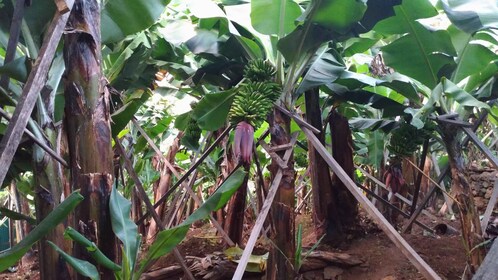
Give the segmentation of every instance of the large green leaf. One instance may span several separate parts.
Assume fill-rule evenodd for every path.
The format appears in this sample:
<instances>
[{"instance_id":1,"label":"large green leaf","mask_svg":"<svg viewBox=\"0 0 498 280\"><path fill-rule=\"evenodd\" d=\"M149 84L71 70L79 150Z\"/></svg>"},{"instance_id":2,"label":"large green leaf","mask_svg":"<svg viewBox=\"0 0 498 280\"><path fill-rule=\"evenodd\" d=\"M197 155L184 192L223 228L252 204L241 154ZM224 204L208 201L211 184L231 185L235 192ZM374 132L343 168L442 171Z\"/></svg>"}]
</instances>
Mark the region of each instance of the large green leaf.
<instances>
[{"instance_id":1,"label":"large green leaf","mask_svg":"<svg viewBox=\"0 0 498 280\"><path fill-rule=\"evenodd\" d=\"M164 10L170 0L149 0L145 1L127 0L108 0L105 6L101 13L102 21L102 42L107 43L116 42L123 39L128 35L136 33L149 27L157 20Z\"/></svg>"},{"instance_id":2,"label":"large green leaf","mask_svg":"<svg viewBox=\"0 0 498 280\"><path fill-rule=\"evenodd\" d=\"M47 241L59 254L64 260L80 274L93 280L95 280L100 279L100 275L95 266L87 261L81 260L71 256L65 252L52 242L51 241Z\"/></svg>"},{"instance_id":3,"label":"large green leaf","mask_svg":"<svg viewBox=\"0 0 498 280\"><path fill-rule=\"evenodd\" d=\"M102 43L111 43L119 41L129 35L134 34L149 27L156 22L165 9L170 0L149 0L145 1L127 0L107 0L101 14ZM54 16L56 8L53 0L38 0L32 2L30 6L26 8L26 12L24 17L32 37L35 41L36 47L40 48L43 37L43 33ZM0 9L0 29L4 31L8 32L12 16L12 6L11 1L2 1L7 4L5 8Z\"/></svg>"},{"instance_id":4,"label":"large green leaf","mask_svg":"<svg viewBox=\"0 0 498 280\"><path fill-rule=\"evenodd\" d=\"M438 96L443 96L448 99L451 99L463 106L472 107L483 108L489 110L490 106L485 103L478 100L470 94L459 87L450 81L446 79L442 79L441 83L437 85L437 86L433 91L433 95Z\"/></svg>"},{"instance_id":5,"label":"large green leaf","mask_svg":"<svg viewBox=\"0 0 498 280\"><path fill-rule=\"evenodd\" d=\"M64 220L71 211L83 200L83 196L78 193L80 192L74 192L69 196L60 204L44 219L21 241L9 250L0 253L0 272L15 264L32 246L36 242L47 234L51 230Z\"/></svg>"},{"instance_id":6,"label":"large green leaf","mask_svg":"<svg viewBox=\"0 0 498 280\"><path fill-rule=\"evenodd\" d=\"M95 243L87 239L87 238L71 227L69 227L64 231L64 236L71 239L85 248L88 253L96 262L104 267L109 269L113 271L120 271L121 267L112 261L99 249Z\"/></svg>"},{"instance_id":7,"label":"large green leaf","mask_svg":"<svg viewBox=\"0 0 498 280\"><path fill-rule=\"evenodd\" d=\"M349 121L349 125L354 128L361 130L363 130L368 129L373 131L378 129L382 129L384 131L389 131L396 125L396 121L390 120L377 119L361 118L354 118Z\"/></svg>"},{"instance_id":8,"label":"large green leaf","mask_svg":"<svg viewBox=\"0 0 498 280\"><path fill-rule=\"evenodd\" d=\"M361 104L368 105L372 107L383 111L383 117L392 117L402 115L406 108L403 104L399 103L392 99L367 90L353 90L351 91L335 91L334 96L339 99L348 101L353 102L357 104Z\"/></svg>"},{"instance_id":9,"label":"large green leaf","mask_svg":"<svg viewBox=\"0 0 498 280\"><path fill-rule=\"evenodd\" d=\"M289 34L278 41L277 45L278 49L289 63L295 62L305 55L310 55L314 54L321 44L326 41L332 39L332 36L326 28L316 24L305 24L299 26Z\"/></svg>"},{"instance_id":10,"label":"large green leaf","mask_svg":"<svg viewBox=\"0 0 498 280\"><path fill-rule=\"evenodd\" d=\"M147 255L141 263L140 269L137 274L139 276L150 263L160 257L170 252L184 239L191 225L182 225L184 224L159 232L154 242L152 243L147 252ZM138 280L138 277L133 278Z\"/></svg>"},{"instance_id":11,"label":"large green leaf","mask_svg":"<svg viewBox=\"0 0 498 280\"><path fill-rule=\"evenodd\" d=\"M235 96L236 92L235 90L229 90L221 92L206 94L199 102L193 111L193 116L197 121L200 127L205 130L212 131L216 130L223 126L226 122L229 110Z\"/></svg>"},{"instance_id":12,"label":"large green leaf","mask_svg":"<svg viewBox=\"0 0 498 280\"><path fill-rule=\"evenodd\" d=\"M218 210L226 204L233 194L241 185L246 175L246 172L239 168L238 170L234 172L231 176L227 178L219 188L193 213L181 224L191 224L198 220L206 218L211 212Z\"/></svg>"},{"instance_id":13,"label":"large green leaf","mask_svg":"<svg viewBox=\"0 0 498 280\"><path fill-rule=\"evenodd\" d=\"M291 0L253 0L251 3L251 19L254 29L263 34L283 36L295 29L295 21L301 14L301 10L298 4Z\"/></svg>"},{"instance_id":14,"label":"large green leaf","mask_svg":"<svg viewBox=\"0 0 498 280\"><path fill-rule=\"evenodd\" d=\"M301 94L305 91L311 88L326 84L332 83L341 76L341 74L347 69L343 62L338 60L336 57L338 57L338 53L333 49L328 49L321 54L317 57L309 68L305 75L296 92L297 96Z\"/></svg>"},{"instance_id":15,"label":"large green leaf","mask_svg":"<svg viewBox=\"0 0 498 280\"><path fill-rule=\"evenodd\" d=\"M125 257L122 259L127 261L126 267L132 270L135 266L135 262L137 258L141 239L140 235L138 233L138 226L129 218L131 206L131 202L125 198L113 187L110 198L110 214L113 231L123 244L123 249Z\"/></svg>"},{"instance_id":16,"label":"large green leaf","mask_svg":"<svg viewBox=\"0 0 498 280\"><path fill-rule=\"evenodd\" d=\"M367 8L362 18L358 24L354 28L354 32L358 34L364 33L370 31L375 25L375 24L381 20L395 15L393 7L397 5L401 4L401 0L367 0Z\"/></svg>"},{"instance_id":17,"label":"large green leaf","mask_svg":"<svg viewBox=\"0 0 498 280\"><path fill-rule=\"evenodd\" d=\"M364 74L347 71L344 63L335 50L329 49L317 57L313 62L296 91L296 94L300 94L310 88L322 85L329 85L335 82L346 86L351 90L368 86L384 86L393 89L414 102L418 102L419 97L418 94L419 91L416 85L410 78L398 73L389 74L383 77L375 78Z\"/></svg>"},{"instance_id":18,"label":"large green leaf","mask_svg":"<svg viewBox=\"0 0 498 280\"><path fill-rule=\"evenodd\" d=\"M440 77L444 75L441 71L443 67L454 64L453 58L456 54L447 31L443 30L433 31L428 30L420 23L416 20L436 16L437 12L428 0L414 1L405 1L400 5L394 7L396 16L388 18L380 22L375 26L374 30L383 34L390 35L401 35L400 38L381 48L386 65L392 67L397 71L418 80L432 89L439 81Z\"/></svg>"},{"instance_id":19,"label":"large green leaf","mask_svg":"<svg viewBox=\"0 0 498 280\"><path fill-rule=\"evenodd\" d=\"M498 28L498 6L496 1L476 0L442 0L441 2L447 16L456 26L468 33L472 33L485 28Z\"/></svg>"},{"instance_id":20,"label":"large green leaf","mask_svg":"<svg viewBox=\"0 0 498 280\"><path fill-rule=\"evenodd\" d=\"M106 57L106 64L111 64L104 68L104 72L106 79L111 83L113 83L125 66L128 60L133 54L138 47L143 44L148 44L148 40L144 32L142 32L133 38L133 40L121 51L115 54L112 54Z\"/></svg>"},{"instance_id":21,"label":"large green leaf","mask_svg":"<svg viewBox=\"0 0 498 280\"><path fill-rule=\"evenodd\" d=\"M384 144L386 143L385 134L378 130L377 130L370 132L368 139L367 145L369 162L371 162L378 170L381 166L382 160L384 152Z\"/></svg>"},{"instance_id":22,"label":"large green leaf","mask_svg":"<svg viewBox=\"0 0 498 280\"><path fill-rule=\"evenodd\" d=\"M459 52L457 67L452 77L452 80L457 83L469 76L479 73L495 60L498 60L498 55L493 51L498 49L497 35L492 32L484 31L478 32L470 37L463 36L454 30L452 33L452 39L455 45L463 45ZM457 41L458 39L463 40L464 43Z\"/></svg>"},{"instance_id":23,"label":"large green leaf","mask_svg":"<svg viewBox=\"0 0 498 280\"><path fill-rule=\"evenodd\" d=\"M179 243L184 239L191 224L201 219L205 219L210 213L219 209L227 203L233 194L241 185L246 175L246 172L239 168L229 177L225 181L211 197L209 198L193 213L181 224L173 228L162 231L159 233L156 239L149 248L147 255L142 262L138 275L150 264L150 262L168 253Z\"/></svg>"},{"instance_id":24,"label":"large green leaf","mask_svg":"<svg viewBox=\"0 0 498 280\"><path fill-rule=\"evenodd\" d=\"M320 1L316 1L318 4L315 11L311 16L310 20L314 23L319 24L338 33L343 34L349 31L354 24L362 19L364 14L367 9L366 0L324 0Z\"/></svg>"}]
</instances>

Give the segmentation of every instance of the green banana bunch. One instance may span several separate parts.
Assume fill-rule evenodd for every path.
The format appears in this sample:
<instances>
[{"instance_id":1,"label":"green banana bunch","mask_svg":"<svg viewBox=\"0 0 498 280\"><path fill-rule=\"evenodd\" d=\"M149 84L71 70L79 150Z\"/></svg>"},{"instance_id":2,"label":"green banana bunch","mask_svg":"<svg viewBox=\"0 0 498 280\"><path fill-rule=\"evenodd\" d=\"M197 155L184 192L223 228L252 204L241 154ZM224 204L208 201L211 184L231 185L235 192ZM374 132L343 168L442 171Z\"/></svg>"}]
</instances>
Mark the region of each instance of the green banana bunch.
<instances>
[{"instance_id":1,"label":"green banana bunch","mask_svg":"<svg viewBox=\"0 0 498 280\"><path fill-rule=\"evenodd\" d=\"M417 128L407 123L402 123L399 128L393 131L387 148L395 156L402 157L411 156L425 140L426 138L430 137L431 131L430 129L425 127L421 129L417 129Z\"/></svg>"},{"instance_id":2,"label":"green banana bunch","mask_svg":"<svg viewBox=\"0 0 498 280\"><path fill-rule=\"evenodd\" d=\"M240 122L245 121L252 125L254 128L258 128L264 120L268 114L273 108L273 103L277 100L280 95L281 90L279 85L271 82L253 82L242 86L235 97L229 112L229 119L232 124L237 124Z\"/></svg>"},{"instance_id":3,"label":"green banana bunch","mask_svg":"<svg viewBox=\"0 0 498 280\"><path fill-rule=\"evenodd\" d=\"M186 146L187 147L198 148L199 144L198 143L201 136L202 131L198 125L197 121L193 118L190 116L186 127L184 131L184 135L181 140L182 145Z\"/></svg>"},{"instance_id":4,"label":"green banana bunch","mask_svg":"<svg viewBox=\"0 0 498 280\"><path fill-rule=\"evenodd\" d=\"M276 72L276 68L268 61L259 59L257 60L253 60L248 63L244 70L244 77L250 81L256 82L271 81L275 76Z\"/></svg>"},{"instance_id":5,"label":"green banana bunch","mask_svg":"<svg viewBox=\"0 0 498 280\"><path fill-rule=\"evenodd\" d=\"M235 125L243 121L247 122L256 129L260 126L268 114L273 108L273 103L280 97L281 91L281 86L273 82L276 73L276 69L269 61L259 60L253 60L248 63L244 70L244 76L248 83L242 85L239 89L235 97L229 112L229 119L231 123Z\"/></svg>"}]
</instances>

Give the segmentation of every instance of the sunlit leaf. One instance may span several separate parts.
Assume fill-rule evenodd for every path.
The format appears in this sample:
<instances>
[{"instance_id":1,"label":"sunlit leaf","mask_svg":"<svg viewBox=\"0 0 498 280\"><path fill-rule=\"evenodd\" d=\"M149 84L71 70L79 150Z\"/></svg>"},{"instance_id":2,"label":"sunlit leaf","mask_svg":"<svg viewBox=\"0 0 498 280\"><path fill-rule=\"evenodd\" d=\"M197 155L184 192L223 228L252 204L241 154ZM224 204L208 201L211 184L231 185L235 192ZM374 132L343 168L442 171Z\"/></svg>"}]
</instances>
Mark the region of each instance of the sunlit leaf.
<instances>
[{"instance_id":1,"label":"sunlit leaf","mask_svg":"<svg viewBox=\"0 0 498 280\"><path fill-rule=\"evenodd\" d=\"M262 34L283 36L291 32L295 27L295 21L301 14L301 10L298 4L291 0L253 0L251 3L251 19L253 27Z\"/></svg>"},{"instance_id":2,"label":"sunlit leaf","mask_svg":"<svg viewBox=\"0 0 498 280\"><path fill-rule=\"evenodd\" d=\"M498 5L496 1L470 0L442 0L441 3L449 19L458 27L468 33L472 33L485 28L498 28Z\"/></svg>"},{"instance_id":3,"label":"sunlit leaf","mask_svg":"<svg viewBox=\"0 0 498 280\"><path fill-rule=\"evenodd\" d=\"M156 21L163 12L170 0L149 0L145 1L125 0L111 0L106 3L105 8L101 11L102 41L105 43L115 42L123 39L125 36L136 33L149 27Z\"/></svg>"}]
</instances>

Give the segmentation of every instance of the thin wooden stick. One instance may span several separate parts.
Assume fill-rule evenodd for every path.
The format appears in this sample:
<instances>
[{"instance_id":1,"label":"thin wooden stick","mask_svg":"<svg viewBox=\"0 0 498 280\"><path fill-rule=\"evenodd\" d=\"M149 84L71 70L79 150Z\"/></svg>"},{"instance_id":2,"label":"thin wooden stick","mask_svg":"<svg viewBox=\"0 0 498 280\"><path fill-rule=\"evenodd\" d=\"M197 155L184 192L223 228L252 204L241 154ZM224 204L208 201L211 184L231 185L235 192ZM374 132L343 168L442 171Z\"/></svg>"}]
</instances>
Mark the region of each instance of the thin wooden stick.
<instances>
[{"instance_id":1,"label":"thin wooden stick","mask_svg":"<svg viewBox=\"0 0 498 280\"><path fill-rule=\"evenodd\" d=\"M132 119L133 123L138 129L149 144L154 150L158 156L160 156L162 160L168 168L174 175L178 180L182 177L180 175L178 172L161 152L157 146L147 134L141 127L135 119ZM226 232L214 217L210 213L209 217L212 223L225 240L230 246L235 246L235 244L230 238ZM190 185L182 181L182 186L189 194L199 206L203 204L202 199L197 196L193 191ZM195 177L191 178L195 180Z\"/></svg>"},{"instance_id":2,"label":"thin wooden stick","mask_svg":"<svg viewBox=\"0 0 498 280\"><path fill-rule=\"evenodd\" d=\"M392 226L378 210L362 193L353 181L337 162L313 133L305 127L301 126L302 131L304 132L310 142L325 160L332 170L338 177L373 219L389 238L419 271L423 276L430 280L435 279L439 280L441 279L436 273L403 238Z\"/></svg>"},{"instance_id":3,"label":"thin wooden stick","mask_svg":"<svg viewBox=\"0 0 498 280\"><path fill-rule=\"evenodd\" d=\"M483 234L484 234L489 220L492 213L498 197L498 179L496 179L494 185L492 194L490 198L481 222L481 226Z\"/></svg>"},{"instance_id":4,"label":"thin wooden stick","mask_svg":"<svg viewBox=\"0 0 498 280\"><path fill-rule=\"evenodd\" d=\"M454 213L451 206L452 205L452 201L450 199L446 194L447 193L443 193L443 198L444 196L445 203L441 208L439 212L440 214L444 214L444 211L442 211L444 205L446 205L451 215L454 215ZM434 153L432 153L431 156L434 166L433 164L437 176L440 176L441 172L438 163L437 165L437 160ZM443 181L441 181L441 187L445 189L447 189L446 188Z\"/></svg>"},{"instance_id":5,"label":"thin wooden stick","mask_svg":"<svg viewBox=\"0 0 498 280\"><path fill-rule=\"evenodd\" d=\"M469 138L484 154L491 162L494 166L496 168L498 168L498 158L494 156L490 149L480 141L476 134L469 128L463 126L462 130L467 134Z\"/></svg>"},{"instance_id":6,"label":"thin wooden stick","mask_svg":"<svg viewBox=\"0 0 498 280\"><path fill-rule=\"evenodd\" d=\"M46 152L65 167L68 168L69 166L65 160L58 154L34 135L33 133L26 128L25 127L24 132L24 133ZM7 112L5 112L1 107L0 110L0 115L6 119L8 121L12 120L11 119Z\"/></svg>"},{"instance_id":7,"label":"thin wooden stick","mask_svg":"<svg viewBox=\"0 0 498 280\"><path fill-rule=\"evenodd\" d=\"M132 178L135 184L135 188L140 196L146 207L151 214L157 225L161 231L165 229L163 224L159 216L154 209L151 202L146 193L141 182L132 165L131 160L127 157L123 147L120 141L117 137L114 137L115 144L118 149L118 151L123 159L125 164L125 167ZM173 248L173 254L179 263L187 277L192 280L195 280L195 278L187 266L177 247Z\"/></svg>"},{"instance_id":8,"label":"thin wooden stick","mask_svg":"<svg viewBox=\"0 0 498 280\"><path fill-rule=\"evenodd\" d=\"M283 172L281 168L279 168L270 188L268 195L265 200L264 204L257 218L240 260L233 277L232 280L238 280L242 279L244 273L248 262L258 237L260 233L270 209L275 196L283 176ZM283 161L287 163L290 158L292 154L293 149L291 148L284 153ZM296 131L291 137L291 143L295 143L297 139L298 134Z\"/></svg>"},{"instance_id":9,"label":"thin wooden stick","mask_svg":"<svg viewBox=\"0 0 498 280\"><path fill-rule=\"evenodd\" d=\"M15 153L20 143L22 134L23 134L37 99L39 93L44 85L52 61L69 16L69 12L63 14L56 12L54 17L47 32L39 55L24 87L22 95L17 105L12 118L0 143L0 170L0 185L2 185ZM71 10L75 0L68 0L67 3L68 8Z\"/></svg>"},{"instance_id":10,"label":"thin wooden stick","mask_svg":"<svg viewBox=\"0 0 498 280\"><path fill-rule=\"evenodd\" d=\"M181 178L179 178L177 182L153 205L154 209L157 207L167 199L171 193L175 191L178 186L183 183L184 180L188 178L193 171L199 166L216 147L219 143L230 131L232 127L227 127L218 137L206 150L194 164L187 171ZM147 216L150 214L148 210L136 223L139 224L143 222Z\"/></svg>"},{"instance_id":11,"label":"thin wooden stick","mask_svg":"<svg viewBox=\"0 0 498 280\"><path fill-rule=\"evenodd\" d=\"M428 179L443 192L450 198L454 201L454 202L459 203L456 199L456 198L452 196L441 186L434 180L429 176L426 174L417 166L412 162L410 160L406 159L409 164L413 166L416 170L422 174L422 176L426 177Z\"/></svg>"},{"instance_id":12,"label":"thin wooden stick","mask_svg":"<svg viewBox=\"0 0 498 280\"><path fill-rule=\"evenodd\" d=\"M9 33L9 38L5 55L3 63L5 65L10 62L15 58L16 49L19 39L21 31L22 21L24 14L25 4L25 0L17 0L14 7L13 17L11 23ZM1 87L7 90L9 86L9 77L7 74L3 74L0 80L0 87Z\"/></svg>"},{"instance_id":13,"label":"thin wooden stick","mask_svg":"<svg viewBox=\"0 0 498 280\"><path fill-rule=\"evenodd\" d=\"M404 217L408 219L410 218L410 214L407 213L392 204L371 190L365 187L358 183L356 185L369 194L375 197L376 199L384 204L390 208L401 214ZM416 220L414 222L421 227L426 230L432 233L435 231L424 224Z\"/></svg>"},{"instance_id":14,"label":"thin wooden stick","mask_svg":"<svg viewBox=\"0 0 498 280\"><path fill-rule=\"evenodd\" d=\"M281 106L277 104L275 104L275 108L276 108L289 117L293 119L294 119L294 121L300 125L305 127L312 131L313 133L318 134L321 132L321 131L310 124L294 113L291 112Z\"/></svg>"}]
</instances>

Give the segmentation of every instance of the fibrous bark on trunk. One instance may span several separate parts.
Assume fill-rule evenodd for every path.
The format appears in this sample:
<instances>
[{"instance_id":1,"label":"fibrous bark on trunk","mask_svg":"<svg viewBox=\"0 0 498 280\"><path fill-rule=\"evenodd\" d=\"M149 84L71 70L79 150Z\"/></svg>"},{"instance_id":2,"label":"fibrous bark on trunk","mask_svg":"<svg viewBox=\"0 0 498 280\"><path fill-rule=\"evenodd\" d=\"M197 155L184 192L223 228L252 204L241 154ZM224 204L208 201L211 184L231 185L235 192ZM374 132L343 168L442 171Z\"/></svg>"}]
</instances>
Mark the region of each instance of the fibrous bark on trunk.
<instances>
[{"instance_id":1,"label":"fibrous bark on trunk","mask_svg":"<svg viewBox=\"0 0 498 280\"><path fill-rule=\"evenodd\" d=\"M475 273L482 262L485 254L484 247L479 245L482 241L482 235L479 216L475 206L467 174L466 175L464 164L464 158L462 154L461 144L458 137L458 127L452 124L438 123L441 130L441 135L447 150L452 181L451 184L451 191L457 202L462 230L462 236L464 245L468 253L468 258L469 269L467 271L467 277L470 278Z\"/></svg>"},{"instance_id":2,"label":"fibrous bark on trunk","mask_svg":"<svg viewBox=\"0 0 498 280\"><path fill-rule=\"evenodd\" d=\"M272 205L271 212L273 223L271 237L273 241L273 245L270 250L266 275L266 279L294 279L295 273L294 269L295 249L295 218L294 214L295 202L295 174L293 156L291 155L286 168L283 172L283 175ZM285 115L276 109L273 114L269 118L271 141L272 146L284 145L290 143L290 119ZM276 175L280 167L273 159L269 167L270 172L273 179ZM278 156L283 157L285 150L276 152Z\"/></svg>"},{"instance_id":3,"label":"fibrous bark on trunk","mask_svg":"<svg viewBox=\"0 0 498 280\"><path fill-rule=\"evenodd\" d=\"M244 215L246 206L247 186L249 174L249 167L247 164L245 167L247 173L242 184L241 185L229 201L227 209L227 213L224 228L231 240L238 245L242 245L243 228L244 220Z\"/></svg>"},{"instance_id":4,"label":"fibrous bark on trunk","mask_svg":"<svg viewBox=\"0 0 498 280\"><path fill-rule=\"evenodd\" d=\"M347 118L344 117L334 110L329 116L329 122L332 141L332 153L334 158L348 175L354 180L354 175L355 169L353 161L353 144L351 132ZM332 178L332 186L333 196L336 200L336 204L338 212L335 214L340 222L341 225L344 229L353 227L355 225L358 212L358 204L355 198L338 177L334 174Z\"/></svg>"},{"instance_id":5,"label":"fibrous bark on trunk","mask_svg":"<svg viewBox=\"0 0 498 280\"><path fill-rule=\"evenodd\" d=\"M337 243L341 241L343 234L343 230L338 213L337 201L332 186L332 181L328 166L324 160L312 145L308 141L309 168L312 188L313 208L313 219L315 227L315 233L317 240L325 235L324 241L328 243ZM317 138L323 143L325 142L325 134L322 130L323 125L321 111L319 103L319 95L318 88L305 92L306 110L306 121L322 132L317 134Z\"/></svg>"},{"instance_id":6,"label":"fibrous bark on trunk","mask_svg":"<svg viewBox=\"0 0 498 280\"><path fill-rule=\"evenodd\" d=\"M66 67L65 76L65 121L67 133L70 159L71 185L73 189L80 189L85 199L75 211L75 220L77 228L88 238L95 242L102 252L112 260L116 260L117 241L112 231L109 213L109 199L113 182L113 156L111 143L110 115L108 102L109 98L101 71L100 10L99 2L95 0L76 0L68 22L68 31L64 37L64 59ZM113 272L100 266L101 278L108 279L113 278ZM76 246L74 256L81 258L87 258L84 248Z\"/></svg>"}]
</instances>

